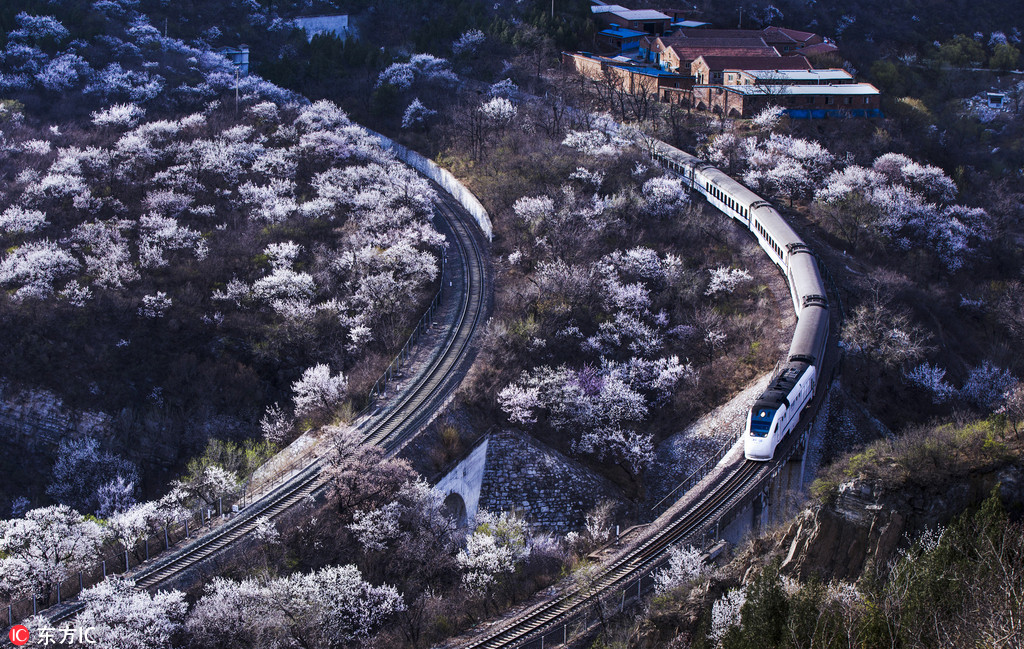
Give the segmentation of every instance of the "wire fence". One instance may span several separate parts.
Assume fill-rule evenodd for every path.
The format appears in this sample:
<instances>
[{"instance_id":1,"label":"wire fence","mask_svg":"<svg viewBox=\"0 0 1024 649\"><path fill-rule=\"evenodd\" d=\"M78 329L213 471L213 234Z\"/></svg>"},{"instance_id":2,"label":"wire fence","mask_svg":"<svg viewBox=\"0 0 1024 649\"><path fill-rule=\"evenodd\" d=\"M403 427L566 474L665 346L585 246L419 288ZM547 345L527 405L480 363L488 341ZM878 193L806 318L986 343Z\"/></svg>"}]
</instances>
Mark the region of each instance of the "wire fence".
<instances>
[{"instance_id":1,"label":"wire fence","mask_svg":"<svg viewBox=\"0 0 1024 649\"><path fill-rule=\"evenodd\" d=\"M429 331L443 299L446 264L446 253L441 254L441 264L440 281L438 290L428 307L415 326L412 332L396 356L373 385L369 391L366 405L357 413L356 418L368 412L373 406L378 398L385 397L389 383L401 377L403 365L408 365L415 347L424 335Z\"/></svg>"},{"instance_id":2,"label":"wire fence","mask_svg":"<svg viewBox=\"0 0 1024 649\"><path fill-rule=\"evenodd\" d=\"M654 520L666 511L709 474L735 445L744 432L738 428L723 445L698 468L690 474L663 498L649 508L648 513L649 520Z\"/></svg>"},{"instance_id":3,"label":"wire fence","mask_svg":"<svg viewBox=\"0 0 1024 649\"><path fill-rule=\"evenodd\" d=\"M546 625L539 631L511 646L517 649L541 649L564 646L599 627L604 627L611 618L625 611L626 607L640 603L655 590L656 575L668 562L667 551L656 561L645 567L640 574L629 577L623 583L598 594L591 595L572 611ZM720 531L757 500L779 474L779 468L745 488L742 495L732 501L714 517L706 521L690 534L676 542L701 548L705 552L719 541Z\"/></svg>"},{"instance_id":4,"label":"wire fence","mask_svg":"<svg viewBox=\"0 0 1024 649\"><path fill-rule=\"evenodd\" d=\"M139 566L160 553L204 533L228 520L232 500L220 499L215 503L198 509L186 516L169 523L158 529L151 529L148 535L126 544L114 541L107 543L99 558L91 567L71 572L59 580L49 584L33 595L11 600L8 604L8 625L13 624L52 606L59 605L78 595L81 591L94 585L113 575L122 575Z\"/></svg>"},{"instance_id":5,"label":"wire fence","mask_svg":"<svg viewBox=\"0 0 1024 649\"><path fill-rule=\"evenodd\" d=\"M226 521L309 468L326 450L323 444L306 438L309 429L298 439L306 442L291 454L286 462L281 461L281 454L288 454L288 448L257 468L236 494L219 498L216 503L199 509L128 546L121 543L109 543L106 550L92 567L77 571L56 582L49 584L38 593L8 602L8 624L13 624L52 606L62 604L111 575L122 575L167 550L210 530ZM411 360L414 347L430 329L442 301L447 256L442 254L439 288L403 346L375 383L368 394L366 406L357 414L357 418L368 412L379 398L385 397L390 384L401 377L402 370ZM66 426L66 422L36 417L31 424ZM0 410L0 424L8 413ZM17 417L24 424L25 415Z\"/></svg>"}]
</instances>

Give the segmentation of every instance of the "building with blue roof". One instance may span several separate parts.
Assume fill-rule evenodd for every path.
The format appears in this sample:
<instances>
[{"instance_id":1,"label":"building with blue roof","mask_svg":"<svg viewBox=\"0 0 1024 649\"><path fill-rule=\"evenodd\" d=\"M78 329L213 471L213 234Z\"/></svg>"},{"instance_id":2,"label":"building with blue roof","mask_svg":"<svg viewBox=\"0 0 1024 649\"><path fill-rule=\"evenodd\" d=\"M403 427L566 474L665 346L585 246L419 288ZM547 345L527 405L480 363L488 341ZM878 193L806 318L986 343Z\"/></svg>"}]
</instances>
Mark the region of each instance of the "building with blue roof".
<instances>
[{"instance_id":1,"label":"building with blue roof","mask_svg":"<svg viewBox=\"0 0 1024 649\"><path fill-rule=\"evenodd\" d=\"M603 49L618 51L627 51L639 48L641 38L648 35L644 32L616 25L612 25L598 32L597 37L597 43Z\"/></svg>"}]
</instances>

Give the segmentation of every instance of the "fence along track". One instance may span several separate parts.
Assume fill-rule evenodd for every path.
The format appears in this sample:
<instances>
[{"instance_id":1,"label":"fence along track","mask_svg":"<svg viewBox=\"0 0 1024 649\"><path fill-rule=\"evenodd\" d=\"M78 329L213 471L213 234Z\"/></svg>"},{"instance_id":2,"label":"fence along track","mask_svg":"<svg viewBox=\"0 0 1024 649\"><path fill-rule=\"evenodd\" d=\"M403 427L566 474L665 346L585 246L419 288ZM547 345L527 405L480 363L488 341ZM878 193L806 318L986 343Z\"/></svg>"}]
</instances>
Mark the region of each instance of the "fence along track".
<instances>
[{"instance_id":1,"label":"fence along track","mask_svg":"<svg viewBox=\"0 0 1024 649\"><path fill-rule=\"evenodd\" d=\"M439 192L436 212L454 235L452 243L462 261L463 287L455 322L442 347L428 362L428 367L403 394L397 404L363 422L359 427L364 432L364 443L378 444L393 455L413 436L429 424L454 393L471 361L471 343L486 311L487 268L481 248L471 227L467 225L461 206L453 198ZM137 588L151 589L194 566L243 537L254 529L257 518L273 518L324 486L325 480L321 472L323 458L314 457L309 465L249 506L241 510L235 519L184 546L167 558L137 572L134 577ZM83 608L84 604L74 603L50 615L51 622L59 623L69 619Z\"/></svg>"}]
</instances>

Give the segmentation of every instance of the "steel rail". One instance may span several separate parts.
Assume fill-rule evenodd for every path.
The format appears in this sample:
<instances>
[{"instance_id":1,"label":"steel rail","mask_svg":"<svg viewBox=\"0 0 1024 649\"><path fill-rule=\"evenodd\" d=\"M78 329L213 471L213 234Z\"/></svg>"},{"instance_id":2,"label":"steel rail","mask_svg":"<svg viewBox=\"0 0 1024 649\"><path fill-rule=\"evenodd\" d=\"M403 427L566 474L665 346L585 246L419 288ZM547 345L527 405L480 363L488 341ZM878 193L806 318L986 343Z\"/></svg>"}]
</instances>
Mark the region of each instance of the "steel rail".
<instances>
[{"instance_id":1,"label":"steel rail","mask_svg":"<svg viewBox=\"0 0 1024 649\"><path fill-rule=\"evenodd\" d=\"M746 506L746 499L762 490L783 463L787 462L812 417L801 417L800 423L777 448L774 460L766 463L744 461L725 475L723 480L706 491L693 506L648 538L615 559L586 586L570 585L561 593L524 611L501 626L487 630L476 639L457 645L462 649L492 649L522 646L540 637L542 647L544 632L569 619L619 586L635 578L640 579L662 560L666 551L673 545L691 540L741 505ZM815 412L826 389L822 383L814 401L805 408L805 413ZM694 191L704 194L697 186Z\"/></svg>"},{"instance_id":2,"label":"steel rail","mask_svg":"<svg viewBox=\"0 0 1024 649\"><path fill-rule=\"evenodd\" d=\"M426 369L418 374L396 402L385 410L364 420L358 427L364 430L363 443L380 445L390 455L396 454L403 444L429 424L453 395L472 360L472 344L488 306L486 295L488 269L468 215L455 200L439 189L434 211L453 234L453 245L462 263L461 299L457 306L456 318L441 348L433 354ZM260 517L273 518L324 486L323 458L315 458L308 466L240 512L236 518L180 548L167 557L137 571L133 576L136 586L141 589L152 589L191 568L250 533ZM52 623L59 623L69 619L84 608L84 604L75 601L49 615Z\"/></svg>"}]
</instances>

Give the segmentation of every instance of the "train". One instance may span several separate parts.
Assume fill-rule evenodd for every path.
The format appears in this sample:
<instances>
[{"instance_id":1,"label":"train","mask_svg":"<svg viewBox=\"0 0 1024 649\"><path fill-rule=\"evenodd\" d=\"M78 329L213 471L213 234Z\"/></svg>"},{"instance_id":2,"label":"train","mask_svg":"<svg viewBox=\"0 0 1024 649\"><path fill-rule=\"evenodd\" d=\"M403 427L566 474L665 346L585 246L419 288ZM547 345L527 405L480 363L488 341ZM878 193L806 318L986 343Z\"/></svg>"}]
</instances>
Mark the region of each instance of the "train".
<instances>
[{"instance_id":1,"label":"train","mask_svg":"<svg viewBox=\"0 0 1024 649\"><path fill-rule=\"evenodd\" d=\"M706 197L710 204L745 227L781 271L788 284L797 318L797 324L788 354L766 389L752 404L746 421L743 439L745 459L762 462L771 460L779 443L795 428L803 411L816 394L829 334L830 316L827 292L816 256L770 203L708 162L662 142L656 142L650 151L655 162L680 177L687 186Z\"/></svg>"}]
</instances>

